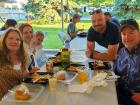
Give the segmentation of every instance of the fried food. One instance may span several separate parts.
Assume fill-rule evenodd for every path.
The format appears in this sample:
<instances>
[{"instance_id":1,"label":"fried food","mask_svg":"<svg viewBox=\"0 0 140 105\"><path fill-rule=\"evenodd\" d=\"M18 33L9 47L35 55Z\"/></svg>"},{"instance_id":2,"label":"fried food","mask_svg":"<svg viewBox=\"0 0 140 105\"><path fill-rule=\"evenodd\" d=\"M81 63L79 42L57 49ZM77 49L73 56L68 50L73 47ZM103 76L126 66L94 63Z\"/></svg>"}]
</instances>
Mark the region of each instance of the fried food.
<instances>
[{"instance_id":1,"label":"fried food","mask_svg":"<svg viewBox=\"0 0 140 105\"><path fill-rule=\"evenodd\" d=\"M76 67L75 66L71 66L67 69L70 71L76 71Z\"/></svg>"},{"instance_id":2,"label":"fried food","mask_svg":"<svg viewBox=\"0 0 140 105\"><path fill-rule=\"evenodd\" d=\"M42 82L45 82L44 80L51 78L51 75L47 74L46 75L40 75L41 74L35 73L31 75L32 81L36 81L37 83L42 83ZM38 79L38 80L37 79ZM37 81L36 80L37 80Z\"/></svg>"},{"instance_id":3,"label":"fried food","mask_svg":"<svg viewBox=\"0 0 140 105\"><path fill-rule=\"evenodd\" d=\"M29 93L25 93L22 91L17 91L19 90L15 91L15 98L18 100L29 100L30 99L32 95Z\"/></svg>"},{"instance_id":4,"label":"fried food","mask_svg":"<svg viewBox=\"0 0 140 105\"><path fill-rule=\"evenodd\" d=\"M93 64L93 68L96 69L100 68L98 69L102 68L105 68L105 64L104 66L103 62L99 61L95 61Z\"/></svg>"},{"instance_id":5,"label":"fried food","mask_svg":"<svg viewBox=\"0 0 140 105\"><path fill-rule=\"evenodd\" d=\"M32 96L30 92L29 91L28 87L25 86L27 85L21 84L17 89L14 94L16 99L19 100L29 100L31 97Z\"/></svg>"},{"instance_id":6,"label":"fried food","mask_svg":"<svg viewBox=\"0 0 140 105\"><path fill-rule=\"evenodd\" d=\"M66 76L66 72L64 71L59 71L53 76L58 80L65 80Z\"/></svg>"}]
</instances>

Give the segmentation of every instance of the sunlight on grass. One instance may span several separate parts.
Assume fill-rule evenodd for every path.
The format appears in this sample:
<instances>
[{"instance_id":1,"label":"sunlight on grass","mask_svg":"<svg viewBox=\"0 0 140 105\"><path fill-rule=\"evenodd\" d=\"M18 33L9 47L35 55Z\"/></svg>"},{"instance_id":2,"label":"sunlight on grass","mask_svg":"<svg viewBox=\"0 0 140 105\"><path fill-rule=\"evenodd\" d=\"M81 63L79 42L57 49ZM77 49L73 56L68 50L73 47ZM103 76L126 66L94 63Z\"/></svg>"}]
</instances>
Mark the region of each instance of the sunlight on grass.
<instances>
[{"instance_id":1,"label":"sunlight on grass","mask_svg":"<svg viewBox=\"0 0 140 105\"><path fill-rule=\"evenodd\" d=\"M58 33L62 31L61 28L61 24L47 25L34 25L33 23L33 27L35 31L41 31L45 33L46 33L45 36L44 43L43 41L43 46L44 48L55 49L62 48L62 43L59 38L58 35ZM84 25L84 29L87 31L91 25L90 21L85 21L87 22L82 22L77 24L77 28L83 28L83 24ZM64 31L66 34L66 30L68 23L65 23L64 26Z\"/></svg>"}]
</instances>

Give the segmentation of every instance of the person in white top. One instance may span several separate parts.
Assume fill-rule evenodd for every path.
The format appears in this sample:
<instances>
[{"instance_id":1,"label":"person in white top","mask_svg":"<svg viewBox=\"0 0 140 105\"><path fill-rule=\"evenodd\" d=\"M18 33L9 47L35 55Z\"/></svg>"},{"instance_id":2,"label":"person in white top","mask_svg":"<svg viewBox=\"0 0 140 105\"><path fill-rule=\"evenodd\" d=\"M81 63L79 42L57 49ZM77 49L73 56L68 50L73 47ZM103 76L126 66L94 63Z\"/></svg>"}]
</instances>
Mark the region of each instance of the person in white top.
<instances>
[{"instance_id":1,"label":"person in white top","mask_svg":"<svg viewBox=\"0 0 140 105\"><path fill-rule=\"evenodd\" d=\"M35 53L35 50L31 45L33 37L33 30L32 26L26 23L22 24L19 26L19 29L22 35L24 43L24 45L28 52L31 58L28 60L30 61L29 64L29 69L28 67L29 71L34 70L40 70L38 69L40 68L36 67L34 59L34 57L33 57Z\"/></svg>"}]
</instances>

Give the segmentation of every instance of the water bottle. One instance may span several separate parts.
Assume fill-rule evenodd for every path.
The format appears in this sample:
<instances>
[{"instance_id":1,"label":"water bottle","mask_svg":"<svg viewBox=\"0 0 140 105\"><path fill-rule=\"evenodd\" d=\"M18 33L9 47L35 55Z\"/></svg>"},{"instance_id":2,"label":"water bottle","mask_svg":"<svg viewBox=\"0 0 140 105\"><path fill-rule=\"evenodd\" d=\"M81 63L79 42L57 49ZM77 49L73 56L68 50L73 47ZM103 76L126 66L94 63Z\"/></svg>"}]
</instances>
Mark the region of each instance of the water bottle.
<instances>
[{"instance_id":1,"label":"water bottle","mask_svg":"<svg viewBox=\"0 0 140 105\"><path fill-rule=\"evenodd\" d=\"M71 41L67 40L65 42L65 48L69 49L70 47L70 42Z\"/></svg>"}]
</instances>

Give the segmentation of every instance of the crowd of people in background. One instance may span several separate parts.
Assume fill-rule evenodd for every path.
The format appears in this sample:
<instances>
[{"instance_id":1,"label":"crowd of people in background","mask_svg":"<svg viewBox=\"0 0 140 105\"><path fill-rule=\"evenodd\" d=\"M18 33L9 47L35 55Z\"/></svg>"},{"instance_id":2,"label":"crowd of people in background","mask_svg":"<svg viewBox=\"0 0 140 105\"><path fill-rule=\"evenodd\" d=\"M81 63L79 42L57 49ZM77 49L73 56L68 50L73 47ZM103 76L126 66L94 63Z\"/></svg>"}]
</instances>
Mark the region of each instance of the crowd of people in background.
<instances>
[{"instance_id":1,"label":"crowd of people in background","mask_svg":"<svg viewBox=\"0 0 140 105\"><path fill-rule=\"evenodd\" d=\"M116 85L117 87L118 100L120 104L125 105L136 105L140 104L140 35L139 26L136 20L132 19L124 20L120 22L108 12L103 13L100 9L92 11L91 22L91 26L88 31L87 42L86 57L101 60L114 61L114 69L116 74L120 76L120 79L118 80ZM42 43L44 39L44 33L39 31L34 33L32 26L26 23L18 24L14 19L8 19L5 24L1 29L5 32L0 38L0 100L7 93L9 89L13 88L14 86L18 84L30 73L38 71L40 69L36 65L34 60L34 56L37 50L42 48ZM84 29L76 29L76 23L80 22L80 17L78 14L74 14L72 20L69 24L67 29L67 33L71 40L75 38L78 32ZM107 48L107 52L99 52L95 50L95 42L104 47Z\"/></svg>"}]
</instances>

